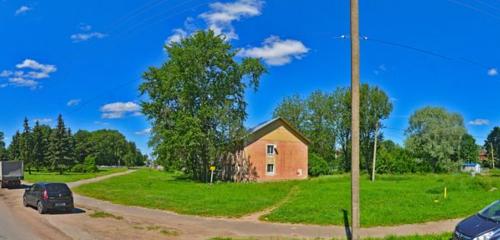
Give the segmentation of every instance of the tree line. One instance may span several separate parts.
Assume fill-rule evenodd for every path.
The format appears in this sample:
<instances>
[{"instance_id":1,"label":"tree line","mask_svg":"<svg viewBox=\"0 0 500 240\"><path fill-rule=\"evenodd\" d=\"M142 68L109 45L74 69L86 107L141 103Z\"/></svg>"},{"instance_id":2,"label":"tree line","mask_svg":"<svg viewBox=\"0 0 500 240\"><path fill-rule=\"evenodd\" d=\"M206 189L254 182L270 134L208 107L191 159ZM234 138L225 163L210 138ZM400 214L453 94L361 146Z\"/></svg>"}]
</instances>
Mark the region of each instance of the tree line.
<instances>
[{"instance_id":1,"label":"tree line","mask_svg":"<svg viewBox=\"0 0 500 240\"><path fill-rule=\"evenodd\" d=\"M13 137L8 147L5 146L4 138L4 134L0 131L0 160L24 161L25 167L29 172L43 170L56 171L62 174L65 171L74 171L78 172L97 171L97 165L117 165L134 166L143 165L147 159L147 156L143 155L133 142L126 140L125 136L118 131L114 130L99 130L91 132L84 130L80 130L73 134L70 128L65 126L65 124L61 114L57 119L57 124L55 128L51 128L49 125L41 124L37 121L33 127L30 126L29 119L25 118L22 131L17 131Z\"/></svg>"},{"instance_id":2,"label":"tree line","mask_svg":"<svg viewBox=\"0 0 500 240\"><path fill-rule=\"evenodd\" d=\"M462 116L440 107L425 107L414 112L409 119L408 128L404 130L406 138L403 147L384 137L382 120L388 118L392 110L392 105L386 93L377 87L365 84L361 85L360 136L361 147L360 158L360 167L371 175L375 138L379 143L377 147L377 153L376 172L382 173L435 172L447 172L458 171L464 162L478 162L481 146L477 145L473 136L468 133ZM312 142L310 148L309 169L311 175L322 175L334 172L345 172L350 170L350 147L351 101L349 88L338 88L332 92L316 91L302 99L298 94L284 98L274 111L274 116L285 118L308 137ZM495 127L488 137L483 148L489 153L500 150L500 128ZM493 161L485 161L482 165L491 166L493 162L499 162L496 156Z\"/></svg>"}]
</instances>

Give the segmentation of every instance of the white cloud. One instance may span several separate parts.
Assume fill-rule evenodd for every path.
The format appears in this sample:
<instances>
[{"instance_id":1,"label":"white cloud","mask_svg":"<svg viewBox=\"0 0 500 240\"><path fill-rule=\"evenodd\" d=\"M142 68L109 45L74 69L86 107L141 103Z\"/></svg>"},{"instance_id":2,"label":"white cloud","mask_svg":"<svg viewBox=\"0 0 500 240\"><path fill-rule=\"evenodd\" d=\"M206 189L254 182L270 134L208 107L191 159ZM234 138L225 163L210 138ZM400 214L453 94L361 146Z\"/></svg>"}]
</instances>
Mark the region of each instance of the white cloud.
<instances>
[{"instance_id":1,"label":"white cloud","mask_svg":"<svg viewBox=\"0 0 500 240\"><path fill-rule=\"evenodd\" d=\"M186 37L187 37L188 33L184 30L179 28L173 30L174 33L167 39L166 44L168 45L173 43L177 43L179 42Z\"/></svg>"},{"instance_id":2,"label":"white cloud","mask_svg":"<svg viewBox=\"0 0 500 240\"><path fill-rule=\"evenodd\" d=\"M6 83L2 83L4 84L0 84L0 89L3 88L7 87L9 85Z\"/></svg>"},{"instance_id":3,"label":"white cloud","mask_svg":"<svg viewBox=\"0 0 500 240\"><path fill-rule=\"evenodd\" d=\"M206 23L209 29L213 30L217 34L221 34L225 36L226 40L239 39L232 24L234 21L238 21L244 18L248 17L252 17L260 15L262 9L263 1L259 0L238 0L231 3L227 3L217 2L210 4L210 11L201 14L199 17L203 19Z\"/></svg>"},{"instance_id":4,"label":"white cloud","mask_svg":"<svg viewBox=\"0 0 500 240\"><path fill-rule=\"evenodd\" d=\"M497 76L498 74L498 70L496 68L492 68L488 70L487 74L490 76Z\"/></svg>"},{"instance_id":5,"label":"white cloud","mask_svg":"<svg viewBox=\"0 0 500 240\"><path fill-rule=\"evenodd\" d=\"M276 36L271 36L265 40L261 47L257 47L246 49L242 49L238 55L246 57L262 58L266 63L270 65L277 66L284 65L290 63L294 59L301 59L309 50L303 43L297 40L293 40L289 39L283 40Z\"/></svg>"},{"instance_id":6,"label":"white cloud","mask_svg":"<svg viewBox=\"0 0 500 240\"><path fill-rule=\"evenodd\" d=\"M136 135L142 135L140 136L149 135L151 132L152 128L146 128L146 129L139 131L135 132Z\"/></svg>"},{"instance_id":7,"label":"white cloud","mask_svg":"<svg viewBox=\"0 0 500 240\"><path fill-rule=\"evenodd\" d=\"M79 30L86 31L90 31L92 28L92 26L84 23L81 23L79 28L81 29Z\"/></svg>"},{"instance_id":8,"label":"white cloud","mask_svg":"<svg viewBox=\"0 0 500 240\"><path fill-rule=\"evenodd\" d=\"M70 37L71 40L76 43L79 42L86 41L94 38L99 39L101 39L107 36L106 34L99 32L88 32L84 33L80 33L72 34Z\"/></svg>"},{"instance_id":9,"label":"white cloud","mask_svg":"<svg viewBox=\"0 0 500 240\"><path fill-rule=\"evenodd\" d=\"M2 87L6 87L9 85L19 87L27 87L33 89L39 88L39 80L42 79L49 78L51 73L58 71L55 65L46 64L42 64L34 60L30 59L25 59L24 61L16 65L15 67L20 70L15 71L7 70L3 70L0 74L0 78L8 78L8 83L2 85ZM27 71L24 69L28 69Z\"/></svg>"},{"instance_id":10,"label":"white cloud","mask_svg":"<svg viewBox=\"0 0 500 240\"><path fill-rule=\"evenodd\" d=\"M68 107L71 107L79 105L79 104L81 101L81 99L72 99L68 101L67 104Z\"/></svg>"},{"instance_id":11,"label":"white cloud","mask_svg":"<svg viewBox=\"0 0 500 240\"><path fill-rule=\"evenodd\" d=\"M24 6L22 6L16 10L15 15L17 16L25 13L31 10L32 10L32 8L22 5Z\"/></svg>"},{"instance_id":12,"label":"white cloud","mask_svg":"<svg viewBox=\"0 0 500 240\"><path fill-rule=\"evenodd\" d=\"M34 120L34 122L39 122L41 124L47 124L52 122L54 120L50 118L37 118L32 120Z\"/></svg>"},{"instance_id":13,"label":"white cloud","mask_svg":"<svg viewBox=\"0 0 500 240\"><path fill-rule=\"evenodd\" d=\"M471 125L480 126L489 125L490 123L490 121L486 119L481 119L477 118L479 119L475 119L471 121L469 121L470 126Z\"/></svg>"},{"instance_id":14,"label":"white cloud","mask_svg":"<svg viewBox=\"0 0 500 240\"><path fill-rule=\"evenodd\" d=\"M117 119L125 117L125 115L130 114L134 116L136 116L140 115L141 108L137 103L131 102L117 102L113 103L107 104L103 106L100 109L102 113L101 117L105 119Z\"/></svg>"},{"instance_id":15,"label":"white cloud","mask_svg":"<svg viewBox=\"0 0 500 240\"><path fill-rule=\"evenodd\" d=\"M16 68L21 69L26 68L36 70L38 70L43 73L49 74L54 72L58 69L53 65L43 64L41 64L34 60L30 59L26 59L21 63L16 65Z\"/></svg>"}]
</instances>

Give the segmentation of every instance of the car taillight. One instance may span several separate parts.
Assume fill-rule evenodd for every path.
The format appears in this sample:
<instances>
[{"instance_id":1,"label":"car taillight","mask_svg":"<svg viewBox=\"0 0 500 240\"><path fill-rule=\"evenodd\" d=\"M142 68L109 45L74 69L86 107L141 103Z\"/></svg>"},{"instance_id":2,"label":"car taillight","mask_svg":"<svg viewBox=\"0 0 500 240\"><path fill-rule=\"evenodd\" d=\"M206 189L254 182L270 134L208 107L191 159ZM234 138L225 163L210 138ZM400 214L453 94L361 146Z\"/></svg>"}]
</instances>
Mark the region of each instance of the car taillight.
<instances>
[{"instance_id":1,"label":"car taillight","mask_svg":"<svg viewBox=\"0 0 500 240\"><path fill-rule=\"evenodd\" d=\"M44 190L43 195L42 196L43 200L48 200L49 196L48 198L48 194L47 190Z\"/></svg>"}]
</instances>

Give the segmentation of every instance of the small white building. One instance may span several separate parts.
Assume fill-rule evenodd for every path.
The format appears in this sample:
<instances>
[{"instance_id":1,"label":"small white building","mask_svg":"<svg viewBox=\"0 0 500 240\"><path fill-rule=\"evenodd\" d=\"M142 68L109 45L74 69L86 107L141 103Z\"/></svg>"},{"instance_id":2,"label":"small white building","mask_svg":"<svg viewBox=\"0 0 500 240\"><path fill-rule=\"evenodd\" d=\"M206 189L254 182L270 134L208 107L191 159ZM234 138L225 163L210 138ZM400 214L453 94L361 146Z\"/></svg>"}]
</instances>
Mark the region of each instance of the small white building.
<instances>
[{"instance_id":1,"label":"small white building","mask_svg":"<svg viewBox=\"0 0 500 240\"><path fill-rule=\"evenodd\" d=\"M472 173L477 174L481 173L481 165L478 163L466 163L462 165L462 171L464 172L468 172Z\"/></svg>"}]
</instances>

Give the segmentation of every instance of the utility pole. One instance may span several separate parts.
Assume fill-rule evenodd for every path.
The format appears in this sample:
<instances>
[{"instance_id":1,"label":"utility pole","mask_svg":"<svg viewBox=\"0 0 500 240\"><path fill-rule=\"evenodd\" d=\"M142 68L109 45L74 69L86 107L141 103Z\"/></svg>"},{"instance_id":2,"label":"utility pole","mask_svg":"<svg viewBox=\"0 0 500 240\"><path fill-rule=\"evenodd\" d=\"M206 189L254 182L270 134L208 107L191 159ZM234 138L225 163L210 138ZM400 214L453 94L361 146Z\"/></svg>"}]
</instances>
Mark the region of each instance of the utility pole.
<instances>
[{"instance_id":1,"label":"utility pole","mask_svg":"<svg viewBox=\"0 0 500 240\"><path fill-rule=\"evenodd\" d=\"M379 122L376 123L375 134L374 145L373 154L372 171L371 180L372 182L375 181L376 167L377 148L378 137L379 127Z\"/></svg>"},{"instance_id":2,"label":"utility pole","mask_svg":"<svg viewBox=\"0 0 500 240\"><path fill-rule=\"evenodd\" d=\"M495 169L495 163L494 152L493 145L490 141L490 146L492 161L492 169Z\"/></svg>"},{"instance_id":3,"label":"utility pole","mask_svg":"<svg viewBox=\"0 0 500 240\"><path fill-rule=\"evenodd\" d=\"M359 31L359 0L351 0L350 11L351 35L351 94L352 98L351 107L352 111L351 122L352 134L351 161L351 201L352 229L351 234L353 240L359 240L360 214L359 177L360 165L359 166L360 140L360 116L359 112L360 106L360 54Z\"/></svg>"}]
</instances>

